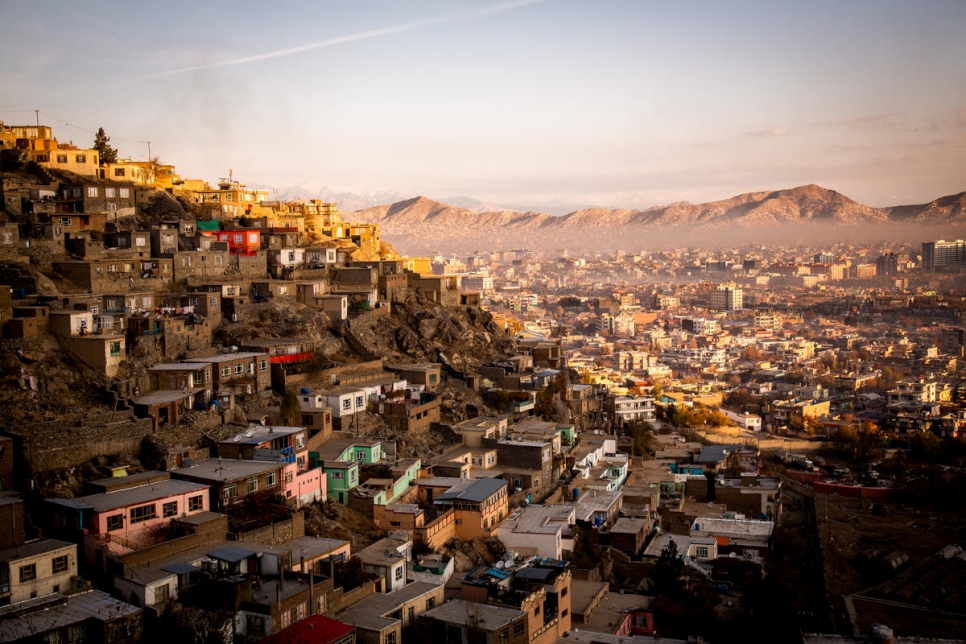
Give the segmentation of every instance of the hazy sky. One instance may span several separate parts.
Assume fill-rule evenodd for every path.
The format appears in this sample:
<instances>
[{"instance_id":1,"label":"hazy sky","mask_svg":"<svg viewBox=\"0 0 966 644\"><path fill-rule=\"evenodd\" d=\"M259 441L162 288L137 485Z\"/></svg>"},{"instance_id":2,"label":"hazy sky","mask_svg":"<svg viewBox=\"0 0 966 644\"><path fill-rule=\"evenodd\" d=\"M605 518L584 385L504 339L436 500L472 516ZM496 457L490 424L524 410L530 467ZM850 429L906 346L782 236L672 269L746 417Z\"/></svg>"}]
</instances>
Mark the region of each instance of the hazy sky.
<instances>
[{"instance_id":1,"label":"hazy sky","mask_svg":"<svg viewBox=\"0 0 966 644\"><path fill-rule=\"evenodd\" d=\"M965 1L653 2L642 0L353 0L190 2L0 1L0 118L8 123L33 122L35 108L60 140L89 146L93 130L103 125L123 156L147 159L147 146L184 176L216 180L232 168L238 180L281 187L306 183L342 190L471 197L512 207L555 208L589 205L639 207L681 200L706 201L743 192L817 183L874 206L921 202L966 189L966 5Z\"/></svg>"}]
</instances>

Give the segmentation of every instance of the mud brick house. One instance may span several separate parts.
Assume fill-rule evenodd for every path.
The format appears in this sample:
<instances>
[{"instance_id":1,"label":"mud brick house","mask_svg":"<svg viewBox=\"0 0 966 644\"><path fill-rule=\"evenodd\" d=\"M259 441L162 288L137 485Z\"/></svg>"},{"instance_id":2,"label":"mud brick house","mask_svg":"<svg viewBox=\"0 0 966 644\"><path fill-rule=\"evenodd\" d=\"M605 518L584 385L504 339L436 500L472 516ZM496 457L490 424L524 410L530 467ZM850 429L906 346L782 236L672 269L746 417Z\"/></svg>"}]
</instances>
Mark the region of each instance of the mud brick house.
<instances>
[{"instance_id":1,"label":"mud brick house","mask_svg":"<svg viewBox=\"0 0 966 644\"><path fill-rule=\"evenodd\" d=\"M254 396L266 395L271 390L271 374L268 356L260 353L248 352L229 352L201 358L191 358L186 362L209 363L213 365L212 377L217 393L224 389L232 389L237 395Z\"/></svg>"},{"instance_id":2,"label":"mud brick house","mask_svg":"<svg viewBox=\"0 0 966 644\"><path fill-rule=\"evenodd\" d=\"M208 488L208 501L213 510L224 510L240 502L248 495L261 490L277 488L284 494L287 489L284 474L287 464L252 460L219 458L199 461L172 471L171 475L174 479L196 483Z\"/></svg>"}]
</instances>

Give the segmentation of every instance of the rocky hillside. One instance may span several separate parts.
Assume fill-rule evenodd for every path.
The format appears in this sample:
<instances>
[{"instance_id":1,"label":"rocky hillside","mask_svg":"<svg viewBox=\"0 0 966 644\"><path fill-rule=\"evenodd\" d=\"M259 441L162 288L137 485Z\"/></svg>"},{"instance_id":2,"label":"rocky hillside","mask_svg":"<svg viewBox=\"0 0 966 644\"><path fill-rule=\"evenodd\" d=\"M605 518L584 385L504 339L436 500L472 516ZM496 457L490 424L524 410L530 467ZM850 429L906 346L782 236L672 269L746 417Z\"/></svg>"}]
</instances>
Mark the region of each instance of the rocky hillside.
<instances>
[{"instance_id":1,"label":"rocky hillside","mask_svg":"<svg viewBox=\"0 0 966 644\"><path fill-rule=\"evenodd\" d=\"M607 245L624 241L636 243L665 234L679 238L684 227L692 234L714 236L720 233L741 231L745 241L761 232L795 225L826 230L829 225L843 225L863 227L910 223L933 226L966 224L966 193L941 198L927 204L886 208L875 208L861 204L837 192L813 184L785 190L747 193L724 200L700 204L683 202L641 210L625 209L583 209L558 217L543 213L507 211L477 213L421 197L354 212L351 218L380 224L383 237L395 242L403 252L422 253L437 249L449 251L524 245L532 247L598 244Z\"/></svg>"}]
</instances>

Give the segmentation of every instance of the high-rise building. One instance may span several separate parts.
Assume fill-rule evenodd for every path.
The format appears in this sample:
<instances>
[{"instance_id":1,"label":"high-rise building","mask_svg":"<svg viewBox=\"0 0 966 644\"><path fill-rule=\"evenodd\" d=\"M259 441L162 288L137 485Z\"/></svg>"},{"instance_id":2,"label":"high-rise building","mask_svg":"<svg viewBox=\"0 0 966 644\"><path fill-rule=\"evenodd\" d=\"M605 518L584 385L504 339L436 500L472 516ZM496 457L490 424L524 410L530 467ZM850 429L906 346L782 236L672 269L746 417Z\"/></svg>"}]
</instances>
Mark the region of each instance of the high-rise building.
<instances>
[{"instance_id":1,"label":"high-rise building","mask_svg":"<svg viewBox=\"0 0 966 644\"><path fill-rule=\"evenodd\" d=\"M813 259L813 263L818 264L832 264L834 260L832 253L827 251L825 251L814 255Z\"/></svg>"},{"instance_id":2,"label":"high-rise building","mask_svg":"<svg viewBox=\"0 0 966 644\"><path fill-rule=\"evenodd\" d=\"M959 272L966 269L966 241L960 240L950 241L939 240L932 242L926 242L922 243L923 268L924 272Z\"/></svg>"},{"instance_id":3,"label":"high-rise building","mask_svg":"<svg viewBox=\"0 0 966 644\"><path fill-rule=\"evenodd\" d=\"M710 298L710 308L716 310L738 310L743 308L742 295L742 290L733 284L722 284L711 291Z\"/></svg>"},{"instance_id":4,"label":"high-rise building","mask_svg":"<svg viewBox=\"0 0 966 644\"><path fill-rule=\"evenodd\" d=\"M899 257L894 253L885 253L878 258L876 262L876 275L895 275L898 273L899 263Z\"/></svg>"}]
</instances>

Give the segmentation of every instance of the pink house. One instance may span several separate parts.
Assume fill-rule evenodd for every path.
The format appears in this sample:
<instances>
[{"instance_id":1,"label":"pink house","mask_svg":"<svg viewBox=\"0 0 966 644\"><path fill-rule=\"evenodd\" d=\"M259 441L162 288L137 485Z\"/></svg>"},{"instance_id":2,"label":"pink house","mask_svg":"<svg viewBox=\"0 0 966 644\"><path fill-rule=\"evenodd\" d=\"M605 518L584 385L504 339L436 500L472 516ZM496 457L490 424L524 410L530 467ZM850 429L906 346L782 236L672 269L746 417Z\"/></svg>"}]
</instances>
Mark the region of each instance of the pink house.
<instances>
[{"instance_id":1,"label":"pink house","mask_svg":"<svg viewBox=\"0 0 966 644\"><path fill-rule=\"evenodd\" d=\"M83 536L84 556L100 570L105 569L106 561L113 555L122 555L167 539L166 528L170 528L173 521L210 510L208 485L184 480L172 480L167 472L146 472L140 474L95 482L95 486L103 488L107 491L71 499L59 498L47 500L53 509L55 527L70 531L76 529Z\"/></svg>"},{"instance_id":2,"label":"pink house","mask_svg":"<svg viewBox=\"0 0 966 644\"><path fill-rule=\"evenodd\" d=\"M313 462L309 452L309 431L304 427L270 426L251 426L245 431L230 439L221 442L218 446L218 457L280 463L284 466L280 494L297 507L326 498L327 489L326 484L327 480L323 469Z\"/></svg>"}]
</instances>

